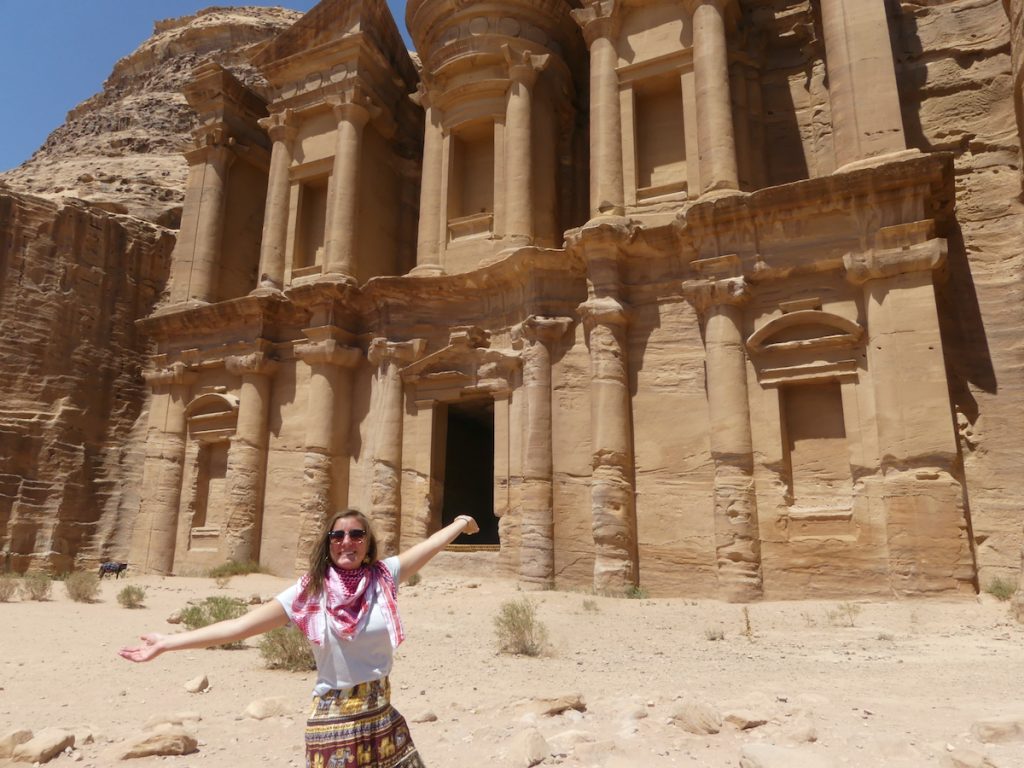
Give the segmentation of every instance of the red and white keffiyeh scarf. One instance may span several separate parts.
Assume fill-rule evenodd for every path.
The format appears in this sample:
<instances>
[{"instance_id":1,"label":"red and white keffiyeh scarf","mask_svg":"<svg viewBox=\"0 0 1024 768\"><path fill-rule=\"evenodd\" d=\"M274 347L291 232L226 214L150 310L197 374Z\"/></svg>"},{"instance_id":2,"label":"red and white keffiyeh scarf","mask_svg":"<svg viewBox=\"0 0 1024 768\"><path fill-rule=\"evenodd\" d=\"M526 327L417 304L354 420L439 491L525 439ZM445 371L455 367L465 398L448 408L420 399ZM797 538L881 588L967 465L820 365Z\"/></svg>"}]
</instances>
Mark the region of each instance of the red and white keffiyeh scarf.
<instances>
[{"instance_id":1,"label":"red and white keffiyeh scarf","mask_svg":"<svg viewBox=\"0 0 1024 768\"><path fill-rule=\"evenodd\" d=\"M397 589L393 576L383 562L379 561L370 566L364 566L357 569L341 569L331 566L326 571L323 596L311 596L305 591L311 578L307 572L300 580L298 594L292 604L294 622L310 641L318 646L323 644L327 626L339 640L352 640L360 630L371 607L370 595L375 594L379 596L392 647L397 648L405 636L396 601Z\"/></svg>"}]
</instances>

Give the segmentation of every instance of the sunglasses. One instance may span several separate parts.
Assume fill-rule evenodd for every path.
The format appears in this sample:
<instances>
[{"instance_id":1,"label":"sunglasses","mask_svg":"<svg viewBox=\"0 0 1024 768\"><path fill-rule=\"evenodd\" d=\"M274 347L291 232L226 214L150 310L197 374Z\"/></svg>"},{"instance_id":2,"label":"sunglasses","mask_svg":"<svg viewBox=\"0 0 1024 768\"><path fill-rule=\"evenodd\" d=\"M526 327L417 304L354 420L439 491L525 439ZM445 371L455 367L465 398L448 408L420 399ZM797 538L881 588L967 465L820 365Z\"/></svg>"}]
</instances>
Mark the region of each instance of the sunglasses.
<instances>
[{"instance_id":1,"label":"sunglasses","mask_svg":"<svg viewBox=\"0 0 1024 768\"><path fill-rule=\"evenodd\" d=\"M327 537L332 541L343 542L347 534L350 540L355 542L359 542L365 539L367 535L367 531L363 529L353 529L348 531L342 530L333 530L327 533Z\"/></svg>"}]
</instances>

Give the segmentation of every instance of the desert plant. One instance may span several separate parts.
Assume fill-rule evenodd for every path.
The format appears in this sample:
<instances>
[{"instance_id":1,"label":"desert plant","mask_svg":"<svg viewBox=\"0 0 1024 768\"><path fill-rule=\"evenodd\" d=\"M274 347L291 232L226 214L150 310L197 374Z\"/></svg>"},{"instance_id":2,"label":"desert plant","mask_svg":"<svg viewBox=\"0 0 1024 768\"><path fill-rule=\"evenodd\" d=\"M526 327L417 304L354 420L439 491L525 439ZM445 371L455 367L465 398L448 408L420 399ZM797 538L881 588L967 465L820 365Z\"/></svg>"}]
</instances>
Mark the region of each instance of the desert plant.
<instances>
[{"instance_id":1,"label":"desert plant","mask_svg":"<svg viewBox=\"0 0 1024 768\"><path fill-rule=\"evenodd\" d=\"M582 606L585 611L592 612L599 612L599 607L596 601L592 599L583 599Z\"/></svg>"},{"instance_id":2,"label":"desert plant","mask_svg":"<svg viewBox=\"0 0 1024 768\"><path fill-rule=\"evenodd\" d=\"M231 579L230 575L222 574L214 577L215 585L220 589L225 589L229 584Z\"/></svg>"},{"instance_id":3,"label":"desert plant","mask_svg":"<svg viewBox=\"0 0 1024 768\"><path fill-rule=\"evenodd\" d=\"M625 590L625 597L629 599L648 599L648 591L639 585L634 585Z\"/></svg>"},{"instance_id":4,"label":"desert plant","mask_svg":"<svg viewBox=\"0 0 1024 768\"><path fill-rule=\"evenodd\" d=\"M537 619L535 606L526 597L513 601L507 601L500 606L498 615L494 617L494 622L500 651L519 655L538 656L543 652L547 642L547 628Z\"/></svg>"},{"instance_id":5,"label":"desert plant","mask_svg":"<svg viewBox=\"0 0 1024 768\"><path fill-rule=\"evenodd\" d=\"M190 630L198 628L224 620L237 618L245 614L248 608L245 602L240 599L220 596L212 596L197 604L191 604L181 611L181 623ZM238 649L244 647L244 643L240 640L215 647L226 649Z\"/></svg>"},{"instance_id":6,"label":"desert plant","mask_svg":"<svg viewBox=\"0 0 1024 768\"><path fill-rule=\"evenodd\" d=\"M719 641L724 640L725 636L724 628L706 628L704 631L705 638L709 641Z\"/></svg>"},{"instance_id":7,"label":"desert plant","mask_svg":"<svg viewBox=\"0 0 1024 768\"><path fill-rule=\"evenodd\" d=\"M8 602L12 600L16 594L20 583L19 579L12 575L4 574L0 576L0 602Z\"/></svg>"},{"instance_id":8,"label":"desert plant","mask_svg":"<svg viewBox=\"0 0 1024 768\"><path fill-rule=\"evenodd\" d=\"M862 610L861 606L855 603L849 602L845 602L838 605L836 610L828 612L829 623L833 626L843 626L854 627L856 618Z\"/></svg>"},{"instance_id":9,"label":"desert plant","mask_svg":"<svg viewBox=\"0 0 1024 768\"><path fill-rule=\"evenodd\" d=\"M30 600L39 601L44 601L49 599L52 588L52 578L46 573L39 571L34 571L26 574L21 581L21 586L22 594Z\"/></svg>"},{"instance_id":10,"label":"desert plant","mask_svg":"<svg viewBox=\"0 0 1024 768\"><path fill-rule=\"evenodd\" d=\"M743 635L751 642L754 638L754 634L748 606L744 606L742 610L743 613L744 625Z\"/></svg>"},{"instance_id":11,"label":"desert plant","mask_svg":"<svg viewBox=\"0 0 1024 768\"><path fill-rule=\"evenodd\" d=\"M133 585L126 586L118 593L117 598L118 603L125 608L131 609L142 608L145 597L145 588Z\"/></svg>"},{"instance_id":12,"label":"desert plant","mask_svg":"<svg viewBox=\"0 0 1024 768\"><path fill-rule=\"evenodd\" d=\"M100 591L100 582L98 574L91 571L75 571L65 575L64 584L67 594L73 601L90 603L95 601Z\"/></svg>"},{"instance_id":13,"label":"desert plant","mask_svg":"<svg viewBox=\"0 0 1024 768\"><path fill-rule=\"evenodd\" d=\"M1010 581L997 576L990 580L983 590L992 595L1002 602L1010 599L1016 591L1016 586Z\"/></svg>"},{"instance_id":14,"label":"desert plant","mask_svg":"<svg viewBox=\"0 0 1024 768\"><path fill-rule=\"evenodd\" d=\"M886 632L880 632L876 637L877 640L886 642L892 641L896 638L892 633Z\"/></svg>"},{"instance_id":15,"label":"desert plant","mask_svg":"<svg viewBox=\"0 0 1024 768\"><path fill-rule=\"evenodd\" d=\"M410 587L418 585L422 580L421 574L418 572L416 572L406 580L405 584Z\"/></svg>"},{"instance_id":16,"label":"desert plant","mask_svg":"<svg viewBox=\"0 0 1024 768\"><path fill-rule=\"evenodd\" d=\"M289 671L308 671L316 668L316 663L306 636L292 624L284 627L279 627L266 632L259 640L259 651L268 669L283 669Z\"/></svg>"},{"instance_id":17,"label":"desert plant","mask_svg":"<svg viewBox=\"0 0 1024 768\"><path fill-rule=\"evenodd\" d=\"M211 578L217 579L223 577L229 577L261 572L259 564L253 561L238 561L230 560L210 569L207 574Z\"/></svg>"}]
</instances>

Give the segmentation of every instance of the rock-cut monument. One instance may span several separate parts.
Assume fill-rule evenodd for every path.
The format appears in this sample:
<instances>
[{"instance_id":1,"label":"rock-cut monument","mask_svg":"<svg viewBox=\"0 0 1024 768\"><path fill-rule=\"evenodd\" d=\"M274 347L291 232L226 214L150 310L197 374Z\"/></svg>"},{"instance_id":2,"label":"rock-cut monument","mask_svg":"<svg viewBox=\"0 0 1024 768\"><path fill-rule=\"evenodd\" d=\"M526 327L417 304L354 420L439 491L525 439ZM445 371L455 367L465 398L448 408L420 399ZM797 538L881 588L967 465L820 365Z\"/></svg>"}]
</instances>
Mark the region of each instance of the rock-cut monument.
<instances>
[{"instance_id":1,"label":"rock-cut monument","mask_svg":"<svg viewBox=\"0 0 1024 768\"><path fill-rule=\"evenodd\" d=\"M982 0L892 4L881 0L409 0L405 19L417 53L410 55L383 0L326 0L253 50L248 62L266 87L248 85L232 68L210 60L191 71L183 92L196 121L166 293L136 324L150 344L144 375L149 402L136 504L122 520L121 555L136 569L159 573L198 571L228 560L252 561L281 576L301 571L326 514L350 505L371 515L387 554L418 541L462 512L475 514L483 531L448 557L518 579L526 587L714 597L734 601L811 597L972 594L990 578L1019 579L1024 399L1019 340L1024 232L1021 173L1024 47L1021 1Z\"/></svg>"}]
</instances>

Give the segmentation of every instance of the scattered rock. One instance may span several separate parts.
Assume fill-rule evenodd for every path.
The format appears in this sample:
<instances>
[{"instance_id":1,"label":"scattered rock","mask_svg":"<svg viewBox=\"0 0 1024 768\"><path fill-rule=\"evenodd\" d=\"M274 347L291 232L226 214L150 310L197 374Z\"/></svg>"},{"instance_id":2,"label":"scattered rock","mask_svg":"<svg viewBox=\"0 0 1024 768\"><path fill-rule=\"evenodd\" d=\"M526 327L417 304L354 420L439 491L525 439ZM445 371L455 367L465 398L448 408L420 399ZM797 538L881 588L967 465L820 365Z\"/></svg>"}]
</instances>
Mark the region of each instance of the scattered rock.
<instances>
[{"instance_id":1,"label":"scattered rock","mask_svg":"<svg viewBox=\"0 0 1024 768\"><path fill-rule=\"evenodd\" d=\"M411 722L416 723L436 722L438 719L437 715L432 711L427 711L411 718Z\"/></svg>"},{"instance_id":2,"label":"scattered rock","mask_svg":"<svg viewBox=\"0 0 1024 768\"><path fill-rule=\"evenodd\" d=\"M1007 719L980 721L974 723L971 727L971 731L975 738L984 743L1000 743L1020 741L1024 741L1024 718L1007 718Z\"/></svg>"},{"instance_id":3,"label":"scattered rock","mask_svg":"<svg viewBox=\"0 0 1024 768\"><path fill-rule=\"evenodd\" d=\"M946 758L945 764L951 768L998 768L997 764L993 762L984 754L975 750L965 747L961 747L953 750Z\"/></svg>"},{"instance_id":4,"label":"scattered rock","mask_svg":"<svg viewBox=\"0 0 1024 768\"><path fill-rule=\"evenodd\" d=\"M254 593L249 596L248 603L251 605L259 605L263 603L263 598L258 594Z\"/></svg>"},{"instance_id":5,"label":"scattered rock","mask_svg":"<svg viewBox=\"0 0 1024 768\"><path fill-rule=\"evenodd\" d=\"M210 686L207 675L203 674L192 679L186 682L184 685L185 690L191 693L201 693L210 690Z\"/></svg>"},{"instance_id":6,"label":"scattered rock","mask_svg":"<svg viewBox=\"0 0 1024 768\"><path fill-rule=\"evenodd\" d=\"M534 728L517 733L513 740L512 754L513 758L513 765L528 768L543 762L551 752L551 748L540 732Z\"/></svg>"},{"instance_id":7,"label":"scattered rock","mask_svg":"<svg viewBox=\"0 0 1024 768\"><path fill-rule=\"evenodd\" d=\"M594 742L595 738L591 733L577 729L560 732L548 740L553 755L567 755L571 752L579 745Z\"/></svg>"},{"instance_id":8,"label":"scattered rock","mask_svg":"<svg viewBox=\"0 0 1024 768\"><path fill-rule=\"evenodd\" d=\"M817 732L813 716L809 712L803 711L799 711L781 728L781 734L783 738L789 741L797 743L802 743L815 742L817 739Z\"/></svg>"},{"instance_id":9,"label":"scattered rock","mask_svg":"<svg viewBox=\"0 0 1024 768\"><path fill-rule=\"evenodd\" d=\"M174 611L166 618L166 622L174 625L181 624L182 620L182 611L179 609Z\"/></svg>"},{"instance_id":10,"label":"scattered rock","mask_svg":"<svg viewBox=\"0 0 1024 768\"><path fill-rule=\"evenodd\" d=\"M724 714L723 718L724 722L731 724L740 730L747 730L765 725L768 721L768 718L752 712L743 710L732 710Z\"/></svg>"},{"instance_id":11,"label":"scattered rock","mask_svg":"<svg viewBox=\"0 0 1024 768\"><path fill-rule=\"evenodd\" d=\"M15 746L11 756L15 762L44 763L49 761L69 747L74 747L75 739L73 734L65 730L57 728L45 728L30 739Z\"/></svg>"},{"instance_id":12,"label":"scattered rock","mask_svg":"<svg viewBox=\"0 0 1024 768\"><path fill-rule=\"evenodd\" d=\"M285 697L268 697L251 702L246 709L244 714L248 717L259 720L277 716L286 716L291 715L294 709L294 704Z\"/></svg>"},{"instance_id":13,"label":"scattered rock","mask_svg":"<svg viewBox=\"0 0 1024 768\"><path fill-rule=\"evenodd\" d=\"M198 740L181 726L168 726L152 733L144 734L118 753L117 757L122 760L153 756L165 756L190 754L198 750Z\"/></svg>"},{"instance_id":14,"label":"scattered rock","mask_svg":"<svg viewBox=\"0 0 1024 768\"><path fill-rule=\"evenodd\" d=\"M0 737L0 759L12 757L15 747L28 741L33 737L32 731L27 729L16 729L5 732Z\"/></svg>"},{"instance_id":15,"label":"scattered rock","mask_svg":"<svg viewBox=\"0 0 1024 768\"><path fill-rule=\"evenodd\" d=\"M533 713L538 715L553 716L561 714L569 710L574 710L580 712L585 712L587 708L584 700L578 693L551 698L539 698L528 701L520 707L520 711L525 714Z\"/></svg>"},{"instance_id":16,"label":"scattered rock","mask_svg":"<svg viewBox=\"0 0 1024 768\"><path fill-rule=\"evenodd\" d=\"M670 716L670 721L678 727L687 732L698 735L715 734L720 732L722 724L722 717L716 708L709 704L702 702L688 702L679 706Z\"/></svg>"}]
</instances>

